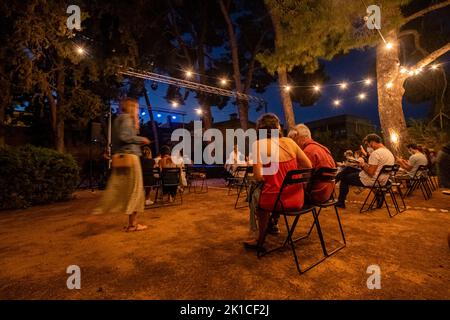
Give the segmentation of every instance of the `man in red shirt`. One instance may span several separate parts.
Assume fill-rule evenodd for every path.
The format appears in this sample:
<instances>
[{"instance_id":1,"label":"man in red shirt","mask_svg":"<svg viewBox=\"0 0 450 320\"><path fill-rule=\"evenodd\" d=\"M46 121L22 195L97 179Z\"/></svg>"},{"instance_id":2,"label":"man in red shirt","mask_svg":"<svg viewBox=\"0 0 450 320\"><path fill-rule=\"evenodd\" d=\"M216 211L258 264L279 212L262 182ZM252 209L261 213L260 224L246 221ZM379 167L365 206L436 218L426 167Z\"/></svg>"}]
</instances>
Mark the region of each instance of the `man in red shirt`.
<instances>
[{"instance_id":1,"label":"man in red shirt","mask_svg":"<svg viewBox=\"0 0 450 320\"><path fill-rule=\"evenodd\" d=\"M290 131L288 136L297 143L311 161L313 169L317 170L321 168L336 168L335 162L329 150L324 146L315 141L311 137L311 133L308 127L304 124L300 124ZM322 203L329 200L334 190L334 183L326 182L316 182L311 189L310 200L315 203Z\"/></svg>"}]
</instances>

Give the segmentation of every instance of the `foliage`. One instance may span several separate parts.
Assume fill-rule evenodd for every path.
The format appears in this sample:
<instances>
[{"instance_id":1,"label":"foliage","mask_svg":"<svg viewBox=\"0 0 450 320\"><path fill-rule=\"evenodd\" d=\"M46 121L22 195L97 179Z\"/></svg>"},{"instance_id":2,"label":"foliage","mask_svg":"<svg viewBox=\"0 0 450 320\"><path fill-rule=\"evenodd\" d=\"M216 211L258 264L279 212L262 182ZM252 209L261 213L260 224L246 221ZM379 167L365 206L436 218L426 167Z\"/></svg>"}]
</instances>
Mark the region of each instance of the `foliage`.
<instances>
[{"instance_id":1,"label":"foliage","mask_svg":"<svg viewBox=\"0 0 450 320\"><path fill-rule=\"evenodd\" d=\"M440 128L430 125L424 121L416 120L412 120L410 126L408 127L409 135L411 142L422 145L427 148L436 150L441 150L443 146L449 142L450 138L450 127L448 127L444 130L441 130Z\"/></svg>"},{"instance_id":2,"label":"foliage","mask_svg":"<svg viewBox=\"0 0 450 320\"><path fill-rule=\"evenodd\" d=\"M0 188L2 191L0 194L0 209L10 209L27 207L31 205L48 203L56 201L68 200L77 187L79 168L72 156L49 149L36 147L28 145L17 148L13 148L9 147L0 149Z\"/></svg>"}]
</instances>

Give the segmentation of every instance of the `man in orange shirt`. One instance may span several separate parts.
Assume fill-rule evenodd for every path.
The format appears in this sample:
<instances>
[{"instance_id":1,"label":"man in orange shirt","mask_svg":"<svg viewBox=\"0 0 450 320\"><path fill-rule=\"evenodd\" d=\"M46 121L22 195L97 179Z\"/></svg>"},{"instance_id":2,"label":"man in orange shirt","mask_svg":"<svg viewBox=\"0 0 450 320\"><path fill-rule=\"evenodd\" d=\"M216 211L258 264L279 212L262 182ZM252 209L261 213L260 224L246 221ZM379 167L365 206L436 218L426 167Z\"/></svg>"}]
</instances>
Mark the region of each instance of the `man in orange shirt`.
<instances>
[{"instance_id":1,"label":"man in orange shirt","mask_svg":"<svg viewBox=\"0 0 450 320\"><path fill-rule=\"evenodd\" d=\"M308 127L304 124L300 124L290 131L288 136L297 143L311 161L313 169L317 170L321 168L336 168L335 162L329 150L324 146L315 141L311 137L311 133ZM334 190L334 183L326 182L317 182L312 186L310 195L311 199L310 200L315 203L323 203L329 200Z\"/></svg>"}]
</instances>

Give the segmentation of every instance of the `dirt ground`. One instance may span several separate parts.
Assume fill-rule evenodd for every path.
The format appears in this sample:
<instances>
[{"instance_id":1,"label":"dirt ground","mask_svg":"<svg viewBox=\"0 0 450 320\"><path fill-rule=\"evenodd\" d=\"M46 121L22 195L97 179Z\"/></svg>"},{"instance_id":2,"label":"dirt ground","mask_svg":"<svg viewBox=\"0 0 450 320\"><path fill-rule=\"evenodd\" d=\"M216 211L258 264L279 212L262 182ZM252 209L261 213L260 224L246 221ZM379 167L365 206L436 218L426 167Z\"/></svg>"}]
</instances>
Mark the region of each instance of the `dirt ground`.
<instances>
[{"instance_id":1,"label":"dirt ground","mask_svg":"<svg viewBox=\"0 0 450 320\"><path fill-rule=\"evenodd\" d=\"M90 215L102 192L80 191L72 201L18 211L0 212L0 299L421 299L450 299L450 253L446 238L450 230L450 197L434 192L432 200L424 201L419 192L407 200L408 210L391 219L384 208L360 215L359 209L363 194L357 196L351 190L347 209L340 211L348 246L302 276L298 275L290 249L258 259L254 252L245 250L240 242L248 238L248 208L234 210L235 196L229 196L216 180L215 186L206 194L185 193L183 205L148 209L140 218L140 222L148 225L149 229L143 232L125 233L122 229L126 221L126 216L114 214L95 216ZM301 264L305 266L321 256L320 245L317 234L313 232L310 238L297 243ZM334 212L326 210L320 216L324 235L329 246L334 246L339 238ZM81 269L81 290L68 290L66 267L77 264ZM379 265L381 272L381 290L369 290L367 285L369 265ZM310 216L304 216L297 230L301 233L308 229L312 220ZM271 243L278 240L272 236Z\"/></svg>"}]
</instances>

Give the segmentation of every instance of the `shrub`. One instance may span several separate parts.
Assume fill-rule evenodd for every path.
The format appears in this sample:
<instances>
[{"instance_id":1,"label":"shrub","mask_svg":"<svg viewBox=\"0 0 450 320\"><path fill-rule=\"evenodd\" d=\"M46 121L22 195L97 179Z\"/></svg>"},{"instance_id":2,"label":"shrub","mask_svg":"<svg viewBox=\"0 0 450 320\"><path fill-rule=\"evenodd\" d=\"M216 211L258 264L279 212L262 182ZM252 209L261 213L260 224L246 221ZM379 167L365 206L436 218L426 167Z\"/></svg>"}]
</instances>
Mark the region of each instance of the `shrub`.
<instances>
[{"instance_id":1,"label":"shrub","mask_svg":"<svg viewBox=\"0 0 450 320\"><path fill-rule=\"evenodd\" d=\"M71 155L61 153L51 149L36 147L29 145L17 148L9 147L0 149L0 209L5 209L22 208L36 204L41 204L70 199L77 186L79 178L79 169L77 163Z\"/></svg>"}]
</instances>

